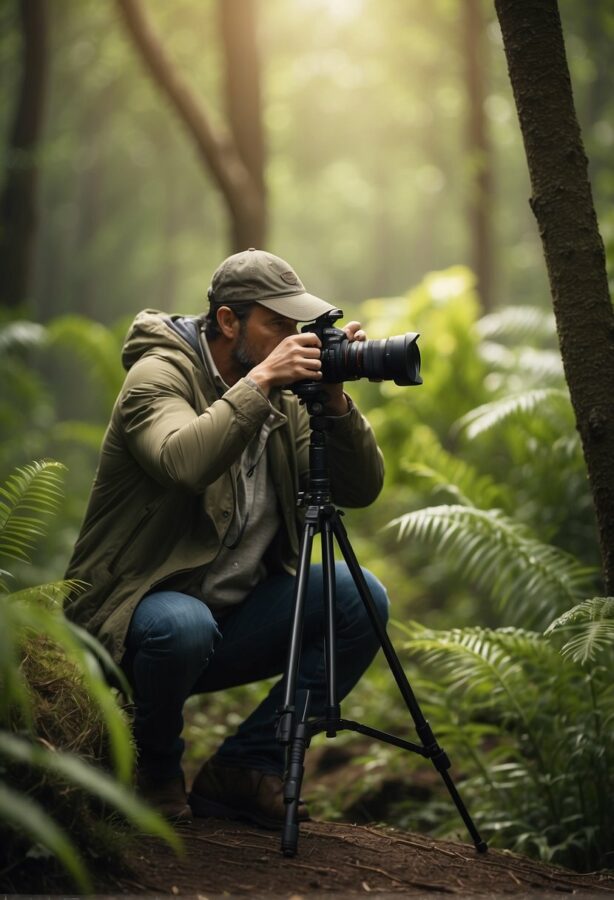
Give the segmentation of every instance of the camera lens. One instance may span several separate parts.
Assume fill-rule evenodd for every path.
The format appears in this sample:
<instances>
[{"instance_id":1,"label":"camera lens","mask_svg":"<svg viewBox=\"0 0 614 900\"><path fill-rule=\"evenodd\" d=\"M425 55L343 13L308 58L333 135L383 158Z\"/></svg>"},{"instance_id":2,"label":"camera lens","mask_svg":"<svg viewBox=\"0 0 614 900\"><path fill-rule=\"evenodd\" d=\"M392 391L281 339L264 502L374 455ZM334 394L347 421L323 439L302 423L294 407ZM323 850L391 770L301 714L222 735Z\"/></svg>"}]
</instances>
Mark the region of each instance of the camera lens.
<instances>
[{"instance_id":1,"label":"camera lens","mask_svg":"<svg viewBox=\"0 0 614 900\"><path fill-rule=\"evenodd\" d=\"M421 385L420 368L420 353L416 342L419 335L413 332L380 340L345 342L336 349L343 352L343 363L341 367L344 371L346 379L356 379L364 377L377 380L393 380L398 386Z\"/></svg>"}]
</instances>

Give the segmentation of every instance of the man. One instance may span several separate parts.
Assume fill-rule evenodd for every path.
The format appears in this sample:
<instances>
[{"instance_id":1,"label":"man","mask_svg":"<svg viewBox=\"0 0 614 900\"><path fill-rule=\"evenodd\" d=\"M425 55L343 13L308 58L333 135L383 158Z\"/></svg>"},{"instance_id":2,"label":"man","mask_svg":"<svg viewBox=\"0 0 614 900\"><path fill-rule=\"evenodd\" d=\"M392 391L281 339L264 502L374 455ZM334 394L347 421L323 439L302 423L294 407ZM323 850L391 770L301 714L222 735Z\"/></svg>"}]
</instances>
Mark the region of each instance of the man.
<instances>
[{"instance_id":1,"label":"man","mask_svg":"<svg viewBox=\"0 0 614 900\"><path fill-rule=\"evenodd\" d=\"M67 615L93 632L123 667L134 687L134 731L138 755L137 787L145 798L172 819L212 815L246 818L266 827L279 827L284 815L282 788L283 752L275 738L275 719L282 696L280 683L196 775L187 804L182 769L182 708L187 697L281 674L286 662L300 524L295 498L308 473L309 418L293 393L283 387L303 379L321 380L320 341L314 333L297 333L297 322L311 321L334 307L308 293L288 263L264 251L250 249L227 258L213 275L206 317L168 316L148 309L136 317L122 351L128 373L110 419L85 519L66 575L91 585L68 604ZM344 506L364 506L375 500L383 481L382 457L369 426L339 384L326 385L331 486L334 502ZM339 695L345 697L374 657L378 645L346 565L337 564L337 645ZM311 567L298 686L312 688L312 713L322 716L325 705L321 567ZM382 585L367 571L365 575L384 620L389 606ZM349 341L366 339L355 321L345 328Z\"/></svg>"}]
</instances>

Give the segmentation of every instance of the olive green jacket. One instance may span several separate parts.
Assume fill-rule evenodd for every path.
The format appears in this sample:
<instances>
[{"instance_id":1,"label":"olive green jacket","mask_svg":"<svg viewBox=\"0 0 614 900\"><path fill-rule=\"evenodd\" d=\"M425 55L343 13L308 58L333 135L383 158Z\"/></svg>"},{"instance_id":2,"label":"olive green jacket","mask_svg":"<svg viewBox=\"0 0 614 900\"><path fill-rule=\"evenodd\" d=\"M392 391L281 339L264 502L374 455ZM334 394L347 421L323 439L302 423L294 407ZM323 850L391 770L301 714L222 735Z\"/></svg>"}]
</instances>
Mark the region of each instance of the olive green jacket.
<instances>
[{"instance_id":1,"label":"olive green jacket","mask_svg":"<svg viewBox=\"0 0 614 900\"><path fill-rule=\"evenodd\" d=\"M155 586L184 576L196 583L217 554L233 521L239 460L247 444L270 415L269 401L243 378L220 396L203 362L198 340L201 319L167 315L148 309L137 316L124 344L122 360L128 372L108 425L85 517L66 575L89 586L68 601L65 614L97 636L119 663L123 655L125 638L133 611L141 598ZM300 523L296 500L308 472L309 427L307 413L290 390L272 391L270 401L283 415L267 441L268 464L275 487L282 525L267 558L268 569L293 572L298 558ZM383 482L383 461L369 425L354 406L348 415L333 419L328 435L331 487L334 502L343 506L366 506L377 497Z\"/></svg>"}]
</instances>

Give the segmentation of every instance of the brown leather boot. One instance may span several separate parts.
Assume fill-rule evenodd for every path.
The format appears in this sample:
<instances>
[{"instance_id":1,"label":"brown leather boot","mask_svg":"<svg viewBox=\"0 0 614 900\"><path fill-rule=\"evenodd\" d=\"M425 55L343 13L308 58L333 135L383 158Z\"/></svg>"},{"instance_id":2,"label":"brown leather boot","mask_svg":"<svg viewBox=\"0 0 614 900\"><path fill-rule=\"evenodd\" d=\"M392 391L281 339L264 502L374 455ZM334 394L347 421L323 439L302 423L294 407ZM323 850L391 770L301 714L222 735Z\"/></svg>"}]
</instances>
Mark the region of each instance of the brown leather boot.
<instances>
[{"instance_id":1,"label":"brown leather boot","mask_svg":"<svg viewBox=\"0 0 614 900\"><path fill-rule=\"evenodd\" d=\"M194 780L188 801L195 816L226 818L250 821L265 828L276 830L282 828L285 817L285 806L283 796L283 779L279 776L252 769L219 765L214 758L204 763ZM300 800L298 811L298 818L301 822L310 818L306 805Z\"/></svg>"},{"instance_id":2,"label":"brown leather boot","mask_svg":"<svg viewBox=\"0 0 614 900\"><path fill-rule=\"evenodd\" d=\"M138 771L136 779L136 790L139 797L155 809L168 820L172 822L191 821L193 817L191 809L187 802L184 779L182 775L169 779L157 779L142 771Z\"/></svg>"}]
</instances>

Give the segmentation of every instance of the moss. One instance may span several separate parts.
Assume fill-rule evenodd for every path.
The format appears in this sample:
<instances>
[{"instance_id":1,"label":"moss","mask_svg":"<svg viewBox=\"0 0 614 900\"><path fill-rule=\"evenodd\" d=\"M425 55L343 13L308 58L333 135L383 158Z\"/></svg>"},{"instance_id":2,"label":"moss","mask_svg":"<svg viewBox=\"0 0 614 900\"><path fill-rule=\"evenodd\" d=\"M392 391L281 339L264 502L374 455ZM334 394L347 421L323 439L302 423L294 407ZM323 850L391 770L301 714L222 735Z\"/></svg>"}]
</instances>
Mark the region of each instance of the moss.
<instances>
[{"instance_id":1,"label":"moss","mask_svg":"<svg viewBox=\"0 0 614 900\"><path fill-rule=\"evenodd\" d=\"M48 749L72 753L93 765L111 770L109 747L104 721L98 706L91 700L78 669L59 646L46 637L32 636L23 643L20 671L29 694L34 738ZM66 832L74 843L92 871L101 866L121 869L126 852L130 847L130 831L124 820L94 796L56 776L25 765L9 764L3 774L12 788L29 796L43 807ZM43 889L63 883L67 878L54 859L24 836L13 831L7 831L0 826L0 875L9 879L8 884L28 883L33 888ZM20 713L13 711L8 726L13 731L21 731L25 725Z\"/></svg>"}]
</instances>

